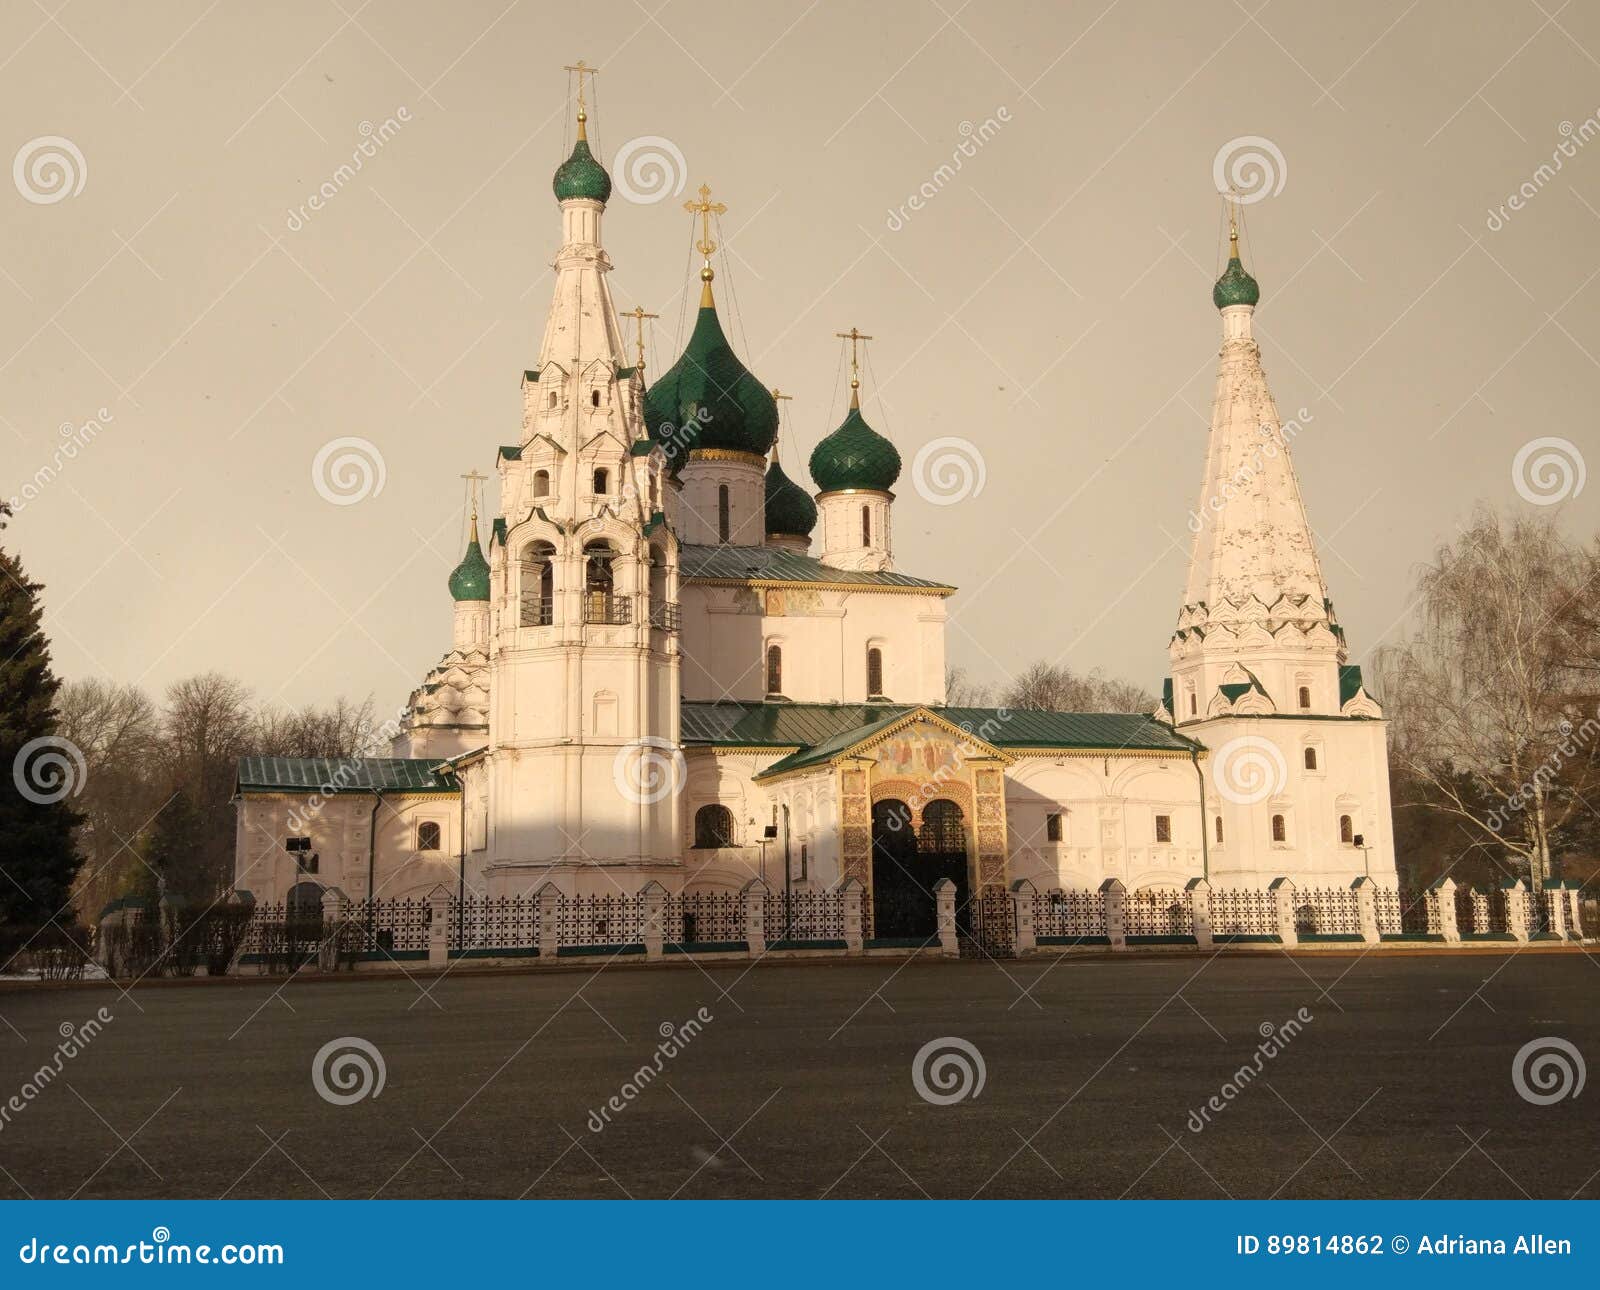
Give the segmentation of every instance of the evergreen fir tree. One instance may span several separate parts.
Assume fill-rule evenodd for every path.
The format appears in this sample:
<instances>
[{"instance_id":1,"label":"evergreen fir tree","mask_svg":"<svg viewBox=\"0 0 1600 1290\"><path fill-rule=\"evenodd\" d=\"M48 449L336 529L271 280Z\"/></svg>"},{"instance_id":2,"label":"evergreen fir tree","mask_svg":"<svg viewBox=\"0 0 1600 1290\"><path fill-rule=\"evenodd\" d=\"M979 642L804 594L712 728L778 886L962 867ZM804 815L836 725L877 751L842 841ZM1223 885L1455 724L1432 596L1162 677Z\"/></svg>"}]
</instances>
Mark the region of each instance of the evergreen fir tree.
<instances>
[{"instance_id":1,"label":"evergreen fir tree","mask_svg":"<svg viewBox=\"0 0 1600 1290\"><path fill-rule=\"evenodd\" d=\"M40 584L30 581L17 558L0 549L0 777L0 924L15 929L35 928L56 921L68 923L71 886L80 862L72 834L83 818L71 806L72 797L82 787L83 759L78 750L56 736L56 697L60 682L51 670L48 643L41 629ZM11 508L0 502L0 530Z\"/></svg>"}]
</instances>

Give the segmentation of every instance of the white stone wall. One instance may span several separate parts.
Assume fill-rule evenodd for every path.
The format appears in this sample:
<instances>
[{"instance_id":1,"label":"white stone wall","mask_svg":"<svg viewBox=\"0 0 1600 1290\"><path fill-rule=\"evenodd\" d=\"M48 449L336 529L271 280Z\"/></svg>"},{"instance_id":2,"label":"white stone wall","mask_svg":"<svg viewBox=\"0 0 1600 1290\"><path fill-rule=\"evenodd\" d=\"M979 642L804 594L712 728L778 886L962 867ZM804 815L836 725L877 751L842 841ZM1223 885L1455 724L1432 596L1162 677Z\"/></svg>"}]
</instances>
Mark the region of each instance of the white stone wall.
<instances>
[{"instance_id":1,"label":"white stone wall","mask_svg":"<svg viewBox=\"0 0 1600 1290\"><path fill-rule=\"evenodd\" d=\"M818 494L820 557L823 563L845 570L881 571L893 569L892 516L893 494L860 489ZM863 511L868 519L867 531L863 533Z\"/></svg>"}]
</instances>

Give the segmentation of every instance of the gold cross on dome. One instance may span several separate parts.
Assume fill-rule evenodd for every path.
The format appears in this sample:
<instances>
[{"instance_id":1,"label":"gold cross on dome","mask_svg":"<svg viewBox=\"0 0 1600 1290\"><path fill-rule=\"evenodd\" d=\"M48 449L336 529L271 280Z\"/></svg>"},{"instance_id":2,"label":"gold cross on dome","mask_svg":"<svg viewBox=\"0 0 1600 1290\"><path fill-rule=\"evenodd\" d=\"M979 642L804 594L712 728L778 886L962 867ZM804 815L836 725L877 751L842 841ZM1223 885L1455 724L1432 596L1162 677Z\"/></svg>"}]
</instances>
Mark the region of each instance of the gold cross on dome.
<instances>
[{"instance_id":1,"label":"gold cross on dome","mask_svg":"<svg viewBox=\"0 0 1600 1290\"><path fill-rule=\"evenodd\" d=\"M584 60L580 59L575 65L564 65L564 70L577 74L577 105L580 113L585 112L585 77L592 77L598 73L598 68L588 66Z\"/></svg>"},{"instance_id":2,"label":"gold cross on dome","mask_svg":"<svg viewBox=\"0 0 1600 1290\"><path fill-rule=\"evenodd\" d=\"M657 319L660 315L646 312L641 306L636 305L635 309L630 311L624 311L623 316L635 319L637 330L636 341L637 365L642 373L645 366L644 320L649 319Z\"/></svg>"},{"instance_id":3,"label":"gold cross on dome","mask_svg":"<svg viewBox=\"0 0 1600 1290\"><path fill-rule=\"evenodd\" d=\"M475 471L459 476L468 483L470 502L470 507L472 519L475 525L478 513L478 485L482 482L486 482L488 477Z\"/></svg>"},{"instance_id":4,"label":"gold cross on dome","mask_svg":"<svg viewBox=\"0 0 1600 1290\"><path fill-rule=\"evenodd\" d=\"M853 325L849 332L836 333L837 338L848 339L851 343L851 390L859 389L859 370L857 346L859 342L872 340L873 337L859 332Z\"/></svg>"},{"instance_id":5,"label":"gold cross on dome","mask_svg":"<svg viewBox=\"0 0 1600 1290\"><path fill-rule=\"evenodd\" d=\"M727 209L724 203L710 201L711 191L708 185L702 184L699 189L699 201L685 201L684 208L692 214L699 214L701 221L701 238L695 247L708 262L717 245L711 238L709 228L711 214L722 215Z\"/></svg>"}]
</instances>

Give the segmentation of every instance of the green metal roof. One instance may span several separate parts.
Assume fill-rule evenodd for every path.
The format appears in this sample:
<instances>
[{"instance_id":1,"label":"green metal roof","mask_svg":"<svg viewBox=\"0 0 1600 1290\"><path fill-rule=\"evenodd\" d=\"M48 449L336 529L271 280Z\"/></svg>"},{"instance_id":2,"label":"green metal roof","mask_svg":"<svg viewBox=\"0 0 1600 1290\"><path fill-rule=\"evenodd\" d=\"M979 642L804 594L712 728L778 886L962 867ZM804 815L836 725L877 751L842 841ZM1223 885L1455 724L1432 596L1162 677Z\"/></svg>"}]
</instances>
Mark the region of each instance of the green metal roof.
<instances>
[{"instance_id":1,"label":"green metal roof","mask_svg":"<svg viewBox=\"0 0 1600 1290\"><path fill-rule=\"evenodd\" d=\"M952 593L955 589L947 584L917 578L895 572L846 571L827 566L814 557L774 547L748 547L713 545L685 545L680 552L680 573L684 579L846 584L865 587L892 586Z\"/></svg>"},{"instance_id":2,"label":"green metal roof","mask_svg":"<svg viewBox=\"0 0 1600 1290\"><path fill-rule=\"evenodd\" d=\"M367 793L387 791L458 793L460 785L452 775L434 773L440 759L368 758L302 758L247 756L240 758L236 786L238 792L265 791L287 791L347 793Z\"/></svg>"},{"instance_id":3,"label":"green metal roof","mask_svg":"<svg viewBox=\"0 0 1600 1290\"><path fill-rule=\"evenodd\" d=\"M851 489L889 490L897 480L902 465L900 456L892 443L873 429L864 419L854 400L845 419L838 428L819 442L812 452L809 464L812 476L821 492Z\"/></svg>"},{"instance_id":4,"label":"green metal roof","mask_svg":"<svg viewBox=\"0 0 1600 1290\"><path fill-rule=\"evenodd\" d=\"M1340 694L1340 703L1341 707L1352 699L1363 687L1362 668L1358 665L1340 665L1339 670Z\"/></svg>"},{"instance_id":5,"label":"green metal roof","mask_svg":"<svg viewBox=\"0 0 1600 1290\"><path fill-rule=\"evenodd\" d=\"M917 709L918 705L706 702L685 701L681 707L684 746L735 746L788 748L794 751L764 774L823 762ZM1186 754L1202 746L1145 714L1073 713L987 708L929 706L927 710L996 748L1055 748L1098 751L1153 750Z\"/></svg>"},{"instance_id":6,"label":"green metal roof","mask_svg":"<svg viewBox=\"0 0 1600 1290\"><path fill-rule=\"evenodd\" d=\"M556 170L551 184L557 200L584 199L605 203L611 195L612 183L608 173L593 155L583 132L583 117L579 117L579 134L572 153Z\"/></svg>"},{"instance_id":7,"label":"green metal roof","mask_svg":"<svg viewBox=\"0 0 1600 1290\"><path fill-rule=\"evenodd\" d=\"M506 460L521 460L523 448L519 445L499 446L498 453L498 458Z\"/></svg>"}]
</instances>

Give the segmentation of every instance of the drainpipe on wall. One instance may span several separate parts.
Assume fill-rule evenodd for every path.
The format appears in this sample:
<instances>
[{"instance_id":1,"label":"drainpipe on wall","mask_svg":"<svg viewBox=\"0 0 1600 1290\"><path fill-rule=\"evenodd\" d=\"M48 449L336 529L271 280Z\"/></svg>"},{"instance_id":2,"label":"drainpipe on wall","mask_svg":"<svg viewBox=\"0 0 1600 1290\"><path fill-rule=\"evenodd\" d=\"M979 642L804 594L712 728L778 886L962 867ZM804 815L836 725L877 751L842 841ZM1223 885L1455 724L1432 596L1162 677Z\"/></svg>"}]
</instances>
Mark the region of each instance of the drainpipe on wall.
<instances>
[{"instance_id":1,"label":"drainpipe on wall","mask_svg":"<svg viewBox=\"0 0 1600 1290\"><path fill-rule=\"evenodd\" d=\"M464 949L464 885L466 825L466 786L464 780L458 779L458 784L461 790L458 830L459 855L458 862L458 886L457 949L458 956Z\"/></svg>"},{"instance_id":2,"label":"drainpipe on wall","mask_svg":"<svg viewBox=\"0 0 1600 1290\"><path fill-rule=\"evenodd\" d=\"M376 819L382 799L381 790L373 789L374 800L369 828L368 885L367 937L370 947L374 936L375 902L375 863Z\"/></svg>"},{"instance_id":3,"label":"drainpipe on wall","mask_svg":"<svg viewBox=\"0 0 1600 1290\"><path fill-rule=\"evenodd\" d=\"M1191 748L1191 758L1195 768L1199 785L1199 798L1201 821L1201 832L1203 867L1203 876L1209 885L1209 845L1205 790L1205 778L1199 762L1199 748Z\"/></svg>"}]
</instances>

